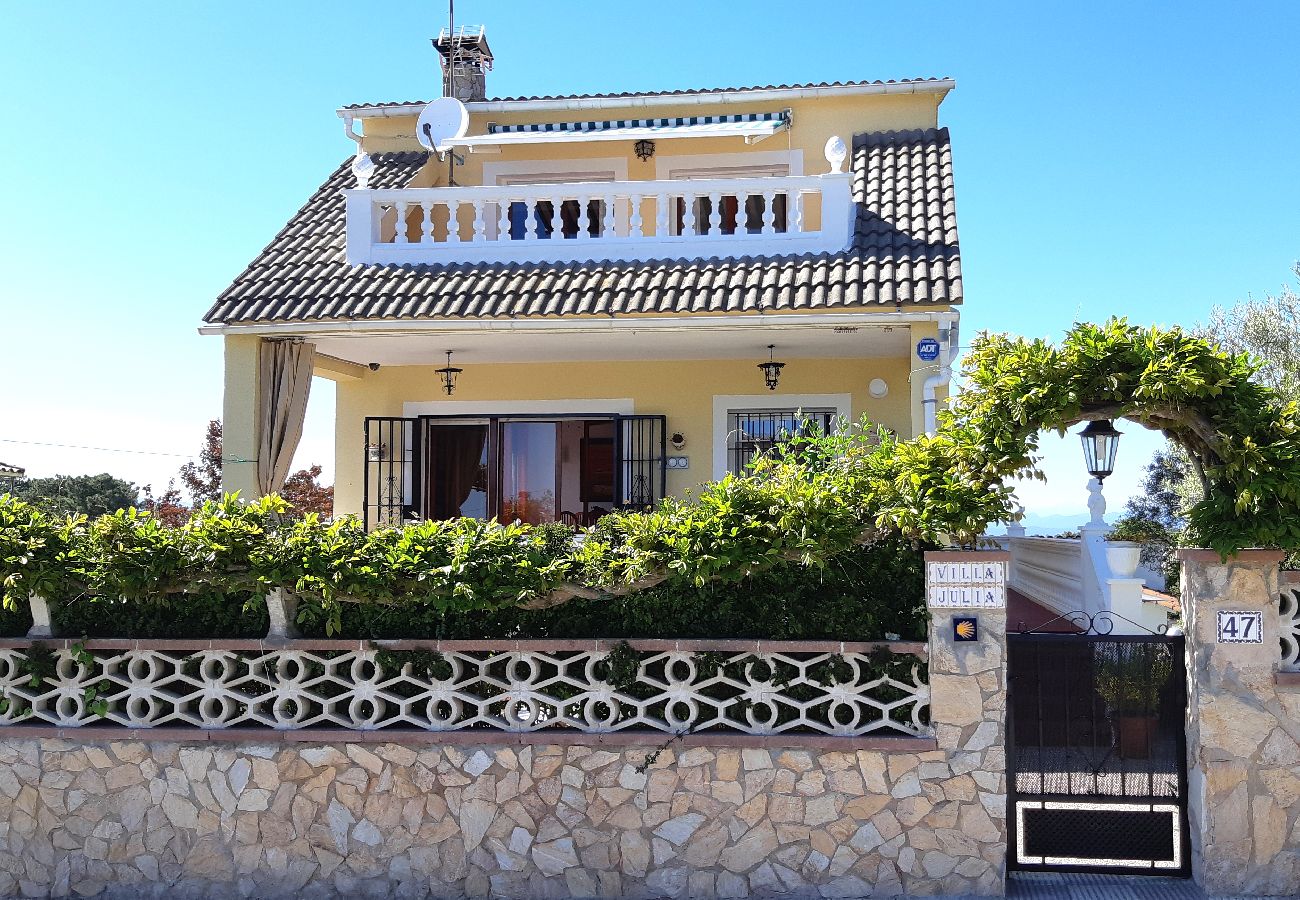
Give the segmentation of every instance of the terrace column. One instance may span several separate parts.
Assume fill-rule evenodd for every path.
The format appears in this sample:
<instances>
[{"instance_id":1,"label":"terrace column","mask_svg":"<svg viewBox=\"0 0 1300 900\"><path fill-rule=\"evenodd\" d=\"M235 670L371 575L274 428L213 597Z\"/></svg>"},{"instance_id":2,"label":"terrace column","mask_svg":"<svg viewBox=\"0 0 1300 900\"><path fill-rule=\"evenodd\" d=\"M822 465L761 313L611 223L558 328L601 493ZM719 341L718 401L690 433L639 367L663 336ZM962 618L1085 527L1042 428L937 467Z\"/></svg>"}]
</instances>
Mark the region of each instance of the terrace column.
<instances>
[{"instance_id":1,"label":"terrace column","mask_svg":"<svg viewBox=\"0 0 1300 900\"><path fill-rule=\"evenodd\" d=\"M225 492L239 491L242 498L249 500L257 498L257 455L258 361L259 337L244 335L227 335L224 339L224 396L222 422L222 487Z\"/></svg>"},{"instance_id":2,"label":"terrace column","mask_svg":"<svg viewBox=\"0 0 1300 900\"><path fill-rule=\"evenodd\" d=\"M981 841L981 856L991 867L978 878L977 893L998 894L1004 893L1007 852L1007 801L1005 731L1007 679L1006 656L1006 583L1010 554L1004 551L982 552L937 551L925 553L927 605L930 613L929 640L930 718L940 750L947 753L954 774L970 773L984 816L975 815L975 810L964 812L958 826L966 836Z\"/></svg>"},{"instance_id":3,"label":"terrace column","mask_svg":"<svg viewBox=\"0 0 1300 900\"><path fill-rule=\"evenodd\" d=\"M1280 586L1280 551L1244 550L1224 561L1215 551L1181 550L1182 596L1189 666L1187 728L1190 827L1194 879L1211 895L1294 895L1300 891L1300 684L1295 674L1278 671L1283 641L1289 637L1293 648L1297 626L1294 612L1300 585ZM1279 596L1286 592L1287 622L1279 614Z\"/></svg>"}]
</instances>

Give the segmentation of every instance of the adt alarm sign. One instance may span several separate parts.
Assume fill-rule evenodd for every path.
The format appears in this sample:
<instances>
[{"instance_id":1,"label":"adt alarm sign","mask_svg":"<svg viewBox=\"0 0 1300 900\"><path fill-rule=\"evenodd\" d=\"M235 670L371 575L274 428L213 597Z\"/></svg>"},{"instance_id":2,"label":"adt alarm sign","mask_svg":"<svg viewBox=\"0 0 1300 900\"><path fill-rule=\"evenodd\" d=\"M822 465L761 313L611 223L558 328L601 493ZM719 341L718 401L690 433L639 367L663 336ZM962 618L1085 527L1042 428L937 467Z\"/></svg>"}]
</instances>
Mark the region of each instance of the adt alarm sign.
<instances>
[{"instance_id":1,"label":"adt alarm sign","mask_svg":"<svg viewBox=\"0 0 1300 900\"><path fill-rule=\"evenodd\" d=\"M937 339L931 338L925 338L917 342L916 349L916 353L918 358L924 361L933 361L938 358L940 351L940 345Z\"/></svg>"}]
</instances>

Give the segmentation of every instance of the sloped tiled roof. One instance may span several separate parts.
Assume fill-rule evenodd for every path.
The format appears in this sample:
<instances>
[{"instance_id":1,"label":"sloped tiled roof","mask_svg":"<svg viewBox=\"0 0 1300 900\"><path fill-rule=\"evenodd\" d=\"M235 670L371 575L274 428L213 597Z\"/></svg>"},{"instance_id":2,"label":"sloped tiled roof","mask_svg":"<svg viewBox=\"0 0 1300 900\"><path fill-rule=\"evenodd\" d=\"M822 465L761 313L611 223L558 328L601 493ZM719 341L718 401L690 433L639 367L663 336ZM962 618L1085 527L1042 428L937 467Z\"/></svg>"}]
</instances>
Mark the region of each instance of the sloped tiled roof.
<instances>
[{"instance_id":1,"label":"sloped tiled roof","mask_svg":"<svg viewBox=\"0 0 1300 900\"><path fill-rule=\"evenodd\" d=\"M771 85L693 89L586 94L524 96L489 98L480 102L520 102L566 100L612 100L662 96L667 97L754 91L793 90L845 87L859 87L871 85L908 85L934 83L949 80L937 77L878 80L858 80ZM360 103L346 105L344 109L350 110L422 105L431 101L425 100Z\"/></svg>"},{"instance_id":2,"label":"sloped tiled roof","mask_svg":"<svg viewBox=\"0 0 1300 900\"><path fill-rule=\"evenodd\" d=\"M346 261L344 201L339 192L356 184L348 161L341 165L246 270L221 294L204 321L223 324L344 319L423 319L438 318L805 311L902 304L960 304L962 291L948 129L857 135L853 147L853 196L859 207L852 246L841 252L793 256L615 262L599 261L491 264L350 266ZM407 184L428 159L425 153L378 154L371 187L395 187Z\"/></svg>"}]
</instances>

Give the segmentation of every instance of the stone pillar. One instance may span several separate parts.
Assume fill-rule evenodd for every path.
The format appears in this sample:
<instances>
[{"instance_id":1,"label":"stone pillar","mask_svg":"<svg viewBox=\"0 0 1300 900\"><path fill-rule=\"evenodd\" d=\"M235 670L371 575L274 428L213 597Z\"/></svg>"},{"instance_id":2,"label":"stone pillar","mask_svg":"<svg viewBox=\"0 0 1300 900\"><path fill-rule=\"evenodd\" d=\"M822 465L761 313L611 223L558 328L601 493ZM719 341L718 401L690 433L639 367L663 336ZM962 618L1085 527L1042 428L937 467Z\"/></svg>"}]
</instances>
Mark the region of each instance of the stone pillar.
<instances>
[{"instance_id":1,"label":"stone pillar","mask_svg":"<svg viewBox=\"0 0 1300 900\"><path fill-rule=\"evenodd\" d=\"M1293 895L1300 891L1300 692L1279 682L1276 672L1280 660L1278 599L1280 551L1245 550L1225 561L1213 550L1183 550L1181 583L1189 667L1187 729L1189 804L1194 879L1211 895ZM1219 642L1219 612L1260 613L1259 641L1247 633L1252 642Z\"/></svg>"},{"instance_id":2,"label":"stone pillar","mask_svg":"<svg viewBox=\"0 0 1300 900\"><path fill-rule=\"evenodd\" d=\"M980 789L980 799L996 829L998 835L986 845L987 859L995 861L995 876L979 885L980 893L1001 894L1005 891L1007 848L1007 795L1005 741L1006 694L1006 582L1010 553L1003 551L979 552L938 551L925 553L929 613L929 673L931 693L931 720L939 748L951 756L953 769L969 770ZM954 635L954 618L973 616L976 620L976 641L958 642ZM990 606L957 606L967 598Z\"/></svg>"}]
</instances>

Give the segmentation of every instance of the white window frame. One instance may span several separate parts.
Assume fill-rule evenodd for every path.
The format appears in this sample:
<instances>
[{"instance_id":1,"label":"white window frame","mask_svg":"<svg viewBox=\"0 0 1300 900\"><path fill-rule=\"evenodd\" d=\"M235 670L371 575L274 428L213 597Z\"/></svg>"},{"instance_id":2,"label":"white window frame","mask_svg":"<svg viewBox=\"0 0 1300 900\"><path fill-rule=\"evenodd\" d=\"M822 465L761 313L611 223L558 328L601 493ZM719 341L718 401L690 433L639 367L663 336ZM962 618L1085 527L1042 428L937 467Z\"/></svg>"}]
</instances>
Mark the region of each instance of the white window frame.
<instances>
[{"instance_id":1,"label":"white window frame","mask_svg":"<svg viewBox=\"0 0 1300 900\"><path fill-rule=\"evenodd\" d=\"M430 415L472 418L478 417L541 414L608 414L631 415L635 413L634 402L631 398L614 398L610 399L587 399L512 401L468 401L446 400L404 402L402 416L408 418Z\"/></svg>"},{"instance_id":2,"label":"white window frame","mask_svg":"<svg viewBox=\"0 0 1300 900\"><path fill-rule=\"evenodd\" d=\"M728 472L729 423L732 412L753 412L792 409L832 409L837 417L852 418L852 395L848 393L820 394L787 394L769 393L745 395L713 395L713 480L722 479Z\"/></svg>"}]
</instances>

